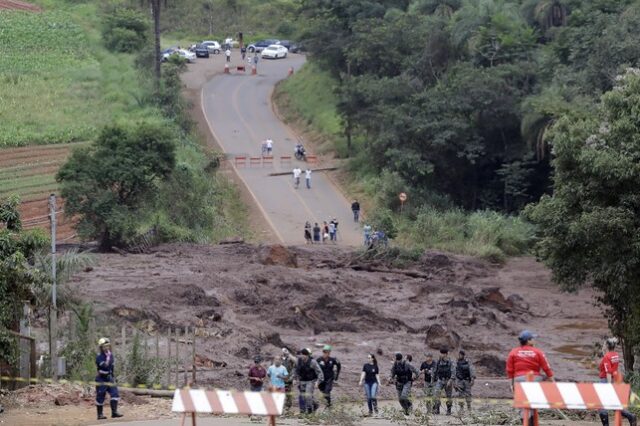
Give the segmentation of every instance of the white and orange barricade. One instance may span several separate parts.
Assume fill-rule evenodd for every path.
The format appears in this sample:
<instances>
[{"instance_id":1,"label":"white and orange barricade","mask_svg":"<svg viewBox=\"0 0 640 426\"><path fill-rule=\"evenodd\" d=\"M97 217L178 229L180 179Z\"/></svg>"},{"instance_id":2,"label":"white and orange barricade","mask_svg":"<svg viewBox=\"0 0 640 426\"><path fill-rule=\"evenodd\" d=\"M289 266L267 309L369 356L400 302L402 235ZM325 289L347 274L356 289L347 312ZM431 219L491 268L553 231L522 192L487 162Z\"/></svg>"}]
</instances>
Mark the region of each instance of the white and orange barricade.
<instances>
[{"instance_id":1,"label":"white and orange barricade","mask_svg":"<svg viewBox=\"0 0 640 426\"><path fill-rule=\"evenodd\" d=\"M630 385L622 383L581 383L559 382L515 382L513 407L523 409L523 421L525 426L538 426L538 419L537 410L542 409L594 410L604 409L609 410L615 410L615 426L621 426L622 422L621 410L626 409L630 398ZM529 425L530 410L533 410L533 425Z\"/></svg>"},{"instance_id":2,"label":"white and orange barricade","mask_svg":"<svg viewBox=\"0 0 640 426\"><path fill-rule=\"evenodd\" d=\"M174 394L172 406L172 412L183 413L182 426L188 414L192 416L192 425L196 425L196 414L230 414L264 416L268 418L268 425L276 425L276 417L282 415L285 399L285 393L252 392L194 389L177 389Z\"/></svg>"}]
</instances>

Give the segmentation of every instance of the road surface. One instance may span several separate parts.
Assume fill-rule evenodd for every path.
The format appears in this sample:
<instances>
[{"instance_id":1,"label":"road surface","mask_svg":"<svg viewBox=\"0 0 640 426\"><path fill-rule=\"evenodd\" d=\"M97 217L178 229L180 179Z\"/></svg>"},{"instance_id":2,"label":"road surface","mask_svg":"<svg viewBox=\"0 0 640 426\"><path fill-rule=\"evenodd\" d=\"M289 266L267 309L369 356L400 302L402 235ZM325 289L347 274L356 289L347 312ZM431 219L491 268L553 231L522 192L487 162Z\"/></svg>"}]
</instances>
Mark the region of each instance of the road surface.
<instances>
[{"instance_id":1,"label":"road surface","mask_svg":"<svg viewBox=\"0 0 640 426\"><path fill-rule=\"evenodd\" d=\"M246 185L277 238L284 244L304 244L304 221L321 224L334 218L339 221L339 240L337 244L355 246L362 244L360 226L353 222L349 201L323 172L312 172L312 189L307 189L304 184L304 172L299 189L294 188L292 175L270 177L270 173L289 172L298 164L304 171L308 164L292 159L291 163L281 163L280 156L293 156L296 138L292 131L279 120L271 106L271 95L277 82L287 77L289 68L299 69L304 63L304 55L291 55L285 59L259 61L258 75L235 72L233 65L231 74L217 75L203 86L201 95L202 107L210 129L232 163L235 156L247 156L247 166L236 166L237 173ZM261 157L261 141L269 138L274 141L273 165L249 165L249 157ZM235 65L240 63L239 56Z\"/></svg>"}]
</instances>

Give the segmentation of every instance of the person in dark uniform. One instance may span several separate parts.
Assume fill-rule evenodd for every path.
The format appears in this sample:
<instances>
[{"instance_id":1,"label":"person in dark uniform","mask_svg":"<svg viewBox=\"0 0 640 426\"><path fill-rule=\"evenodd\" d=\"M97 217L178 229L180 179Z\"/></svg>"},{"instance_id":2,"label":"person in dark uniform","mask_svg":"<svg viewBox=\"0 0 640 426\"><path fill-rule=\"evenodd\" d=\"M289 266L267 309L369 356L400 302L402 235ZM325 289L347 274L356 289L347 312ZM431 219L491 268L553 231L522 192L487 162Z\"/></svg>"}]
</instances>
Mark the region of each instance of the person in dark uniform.
<instances>
[{"instance_id":1,"label":"person in dark uniform","mask_svg":"<svg viewBox=\"0 0 640 426\"><path fill-rule=\"evenodd\" d=\"M320 383L324 381L323 373L317 362L311 356L311 351L307 348L305 348L300 351L300 357L298 358L296 367L294 371L295 376L298 380L301 399L301 414L311 414L315 411L316 405L313 394L317 383Z\"/></svg>"},{"instance_id":2,"label":"person in dark uniform","mask_svg":"<svg viewBox=\"0 0 640 426\"><path fill-rule=\"evenodd\" d=\"M459 405L461 412L464 407L462 399L463 397L466 402L468 410L471 410L471 406L472 396L471 391L476 377L473 365L465 356L465 351L460 349L458 359L455 366L455 388L460 399Z\"/></svg>"},{"instance_id":3,"label":"person in dark uniform","mask_svg":"<svg viewBox=\"0 0 640 426\"><path fill-rule=\"evenodd\" d=\"M323 347L323 355L316 360L323 372L324 380L320 382L318 388L323 394L328 408L331 408L331 393L334 381L337 383L341 369L341 363L334 357L330 357L332 348L329 344Z\"/></svg>"},{"instance_id":4,"label":"person in dark uniform","mask_svg":"<svg viewBox=\"0 0 640 426\"><path fill-rule=\"evenodd\" d=\"M431 353L427 353L425 356L425 360L420 366L420 374L424 374L424 393L426 400L427 411L431 411L433 406L434 386L433 374L435 367L435 363L433 357Z\"/></svg>"},{"instance_id":5,"label":"person in dark uniform","mask_svg":"<svg viewBox=\"0 0 640 426\"><path fill-rule=\"evenodd\" d=\"M396 388L399 402L406 416L410 414L412 407L410 396L413 379L419 375L418 370L405 360L404 361L401 353L395 353L395 361L391 370L390 382L395 381Z\"/></svg>"},{"instance_id":6,"label":"person in dark uniform","mask_svg":"<svg viewBox=\"0 0 640 426\"><path fill-rule=\"evenodd\" d=\"M118 412L118 407L119 395L117 386L115 386L115 377L114 373L115 361L112 353L109 339L105 338L101 338L98 342L100 350L96 357L97 376L95 380L98 384L96 387L96 397L97 419L102 420L107 418L103 413L103 406L107 392L110 396L111 418L117 418L124 416Z\"/></svg>"},{"instance_id":7,"label":"person in dark uniform","mask_svg":"<svg viewBox=\"0 0 640 426\"><path fill-rule=\"evenodd\" d=\"M433 379L435 382L435 399L434 414L440 414L440 400L443 389L447 398L446 404L447 408L447 415L451 415L452 403L452 389L454 373L454 365L452 361L448 356L449 349L445 347L440 349L440 356L436 364L433 375Z\"/></svg>"},{"instance_id":8,"label":"person in dark uniform","mask_svg":"<svg viewBox=\"0 0 640 426\"><path fill-rule=\"evenodd\" d=\"M287 348L282 348L282 364L287 370L289 374L284 380L285 384L285 403L284 408L285 412L290 412L292 408L293 404L293 377L297 362L297 358L292 354L291 354Z\"/></svg>"}]
</instances>

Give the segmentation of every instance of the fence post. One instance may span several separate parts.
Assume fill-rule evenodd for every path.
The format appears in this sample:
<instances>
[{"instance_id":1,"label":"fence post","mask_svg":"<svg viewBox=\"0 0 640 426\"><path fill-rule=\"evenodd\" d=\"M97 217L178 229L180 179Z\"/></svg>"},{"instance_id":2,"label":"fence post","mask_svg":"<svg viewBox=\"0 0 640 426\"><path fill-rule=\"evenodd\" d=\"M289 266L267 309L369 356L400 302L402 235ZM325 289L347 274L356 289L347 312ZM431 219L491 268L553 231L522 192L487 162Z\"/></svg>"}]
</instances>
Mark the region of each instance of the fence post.
<instances>
[{"instance_id":1,"label":"fence post","mask_svg":"<svg viewBox=\"0 0 640 426\"><path fill-rule=\"evenodd\" d=\"M126 349L126 325L122 325L121 330L121 340L122 348L123 354L122 352L123 360L124 360ZM122 363L123 367L123 374L125 378L125 382L129 382L127 374L127 364L128 363L124 362Z\"/></svg>"},{"instance_id":2,"label":"fence post","mask_svg":"<svg viewBox=\"0 0 640 426\"><path fill-rule=\"evenodd\" d=\"M175 335L176 347L176 358L174 363L175 365L175 382L177 388L179 385L179 373L180 363L179 358L180 360L179 353L179 337L180 333L178 327L176 327L175 330L174 337Z\"/></svg>"},{"instance_id":3,"label":"fence post","mask_svg":"<svg viewBox=\"0 0 640 426\"><path fill-rule=\"evenodd\" d=\"M188 331L189 327L187 325L184 329L185 348L187 349L186 354L187 355L185 359L184 370L184 386L188 386L188 373L189 357L188 346L186 346L188 342Z\"/></svg>"},{"instance_id":4,"label":"fence post","mask_svg":"<svg viewBox=\"0 0 640 426\"><path fill-rule=\"evenodd\" d=\"M167 337L167 352L168 350L167 358L168 362L167 369L167 387L170 388L171 386L171 368L172 364L171 351L171 327L168 328Z\"/></svg>"},{"instance_id":5,"label":"fence post","mask_svg":"<svg viewBox=\"0 0 640 426\"><path fill-rule=\"evenodd\" d=\"M196 367L196 328L194 325L193 330L192 352L192 383L195 385L197 382Z\"/></svg>"}]
</instances>

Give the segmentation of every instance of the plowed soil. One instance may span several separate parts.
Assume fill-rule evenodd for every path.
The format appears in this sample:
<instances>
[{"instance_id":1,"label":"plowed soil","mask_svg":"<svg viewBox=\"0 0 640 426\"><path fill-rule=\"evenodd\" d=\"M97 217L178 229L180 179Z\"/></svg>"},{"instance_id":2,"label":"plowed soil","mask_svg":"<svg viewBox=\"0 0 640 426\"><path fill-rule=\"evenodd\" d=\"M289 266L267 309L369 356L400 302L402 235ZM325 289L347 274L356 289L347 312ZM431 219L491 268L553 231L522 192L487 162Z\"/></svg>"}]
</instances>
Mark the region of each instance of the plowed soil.
<instances>
[{"instance_id":1,"label":"plowed soil","mask_svg":"<svg viewBox=\"0 0 640 426\"><path fill-rule=\"evenodd\" d=\"M246 371L254 355L271 357L285 347L293 350L309 346L319 357L321 345L331 344L345 368L336 394L359 395L360 391L355 385L368 353L377 353L386 376L395 350L412 355L418 363L426 352L435 352L444 344L454 350L464 348L476 365L479 377L475 391L478 396L509 397L508 385L504 377L504 361L520 330L531 329L540 334L539 345L546 352L559 380L592 380L596 378L594 345L608 332L600 308L594 307L594 294L590 289L574 294L562 293L550 280L549 271L530 257L510 259L504 266L496 266L476 259L433 252L426 252L420 260L400 268L380 260L366 260L361 254L332 246L277 247L234 244L220 246L164 245L150 253L124 256L116 254L101 255L97 266L76 276L73 283L74 292L88 301L96 301L96 309L103 325L127 322L147 330L150 336L169 327L198 327L197 354L214 361L212 370L199 374L198 382L218 387L246 388ZM391 397L392 388L387 386L382 393Z\"/></svg>"}]
</instances>

